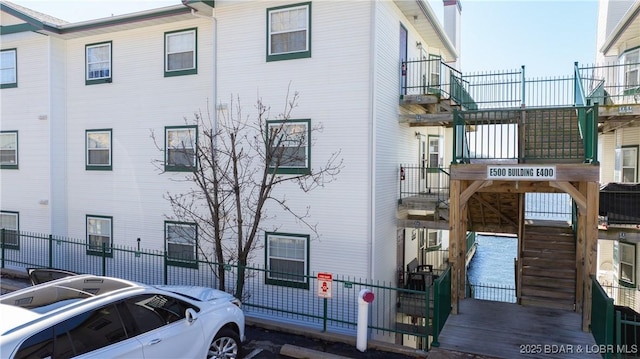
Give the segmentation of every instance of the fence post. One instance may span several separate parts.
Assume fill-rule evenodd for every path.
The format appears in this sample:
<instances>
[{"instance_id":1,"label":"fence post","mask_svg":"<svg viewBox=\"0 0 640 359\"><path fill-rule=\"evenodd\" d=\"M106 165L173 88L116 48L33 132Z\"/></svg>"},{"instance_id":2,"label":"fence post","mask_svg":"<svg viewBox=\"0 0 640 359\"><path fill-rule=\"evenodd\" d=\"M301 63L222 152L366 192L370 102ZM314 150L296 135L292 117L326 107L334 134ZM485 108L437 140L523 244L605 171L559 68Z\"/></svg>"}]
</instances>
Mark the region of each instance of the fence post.
<instances>
[{"instance_id":1,"label":"fence post","mask_svg":"<svg viewBox=\"0 0 640 359\"><path fill-rule=\"evenodd\" d=\"M1 229L0 230L0 239L1 257L1 268L5 268L5 229L3 228Z\"/></svg>"},{"instance_id":2,"label":"fence post","mask_svg":"<svg viewBox=\"0 0 640 359\"><path fill-rule=\"evenodd\" d=\"M621 339L622 335L621 316L621 312L617 310L616 309L614 313L615 319L615 336L614 341L616 350L614 351L618 354L616 356L618 359L621 358L621 352L616 349L621 348L622 341ZM627 343L625 340L625 345L630 343Z\"/></svg>"},{"instance_id":3,"label":"fence post","mask_svg":"<svg viewBox=\"0 0 640 359\"><path fill-rule=\"evenodd\" d=\"M440 300L441 283L435 281L434 288L434 305L432 325L433 331L433 339L431 343L431 347L439 347L440 345L438 340L440 329L440 307L442 304ZM429 309L427 306L427 311Z\"/></svg>"},{"instance_id":4,"label":"fence post","mask_svg":"<svg viewBox=\"0 0 640 359\"><path fill-rule=\"evenodd\" d=\"M167 255L167 251L164 251L163 254L163 269L164 267L163 275L164 273L163 283L164 285L168 285L168 274Z\"/></svg>"},{"instance_id":5,"label":"fence post","mask_svg":"<svg viewBox=\"0 0 640 359\"><path fill-rule=\"evenodd\" d=\"M49 244L48 242L49 248L49 253L48 264L49 268L53 268L53 237L51 234L48 236L49 240Z\"/></svg>"},{"instance_id":6,"label":"fence post","mask_svg":"<svg viewBox=\"0 0 640 359\"><path fill-rule=\"evenodd\" d=\"M328 309L328 300L329 299L325 298L323 300L323 331L321 332L325 333L327 330Z\"/></svg>"},{"instance_id":7,"label":"fence post","mask_svg":"<svg viewBox=\"0 0 640 359\"><path fill-rule=\"evenodd\" d=\"M102 245L102 275L105 276L106 276L106 243L103 242Z\"/></svg>"}]
</instances>

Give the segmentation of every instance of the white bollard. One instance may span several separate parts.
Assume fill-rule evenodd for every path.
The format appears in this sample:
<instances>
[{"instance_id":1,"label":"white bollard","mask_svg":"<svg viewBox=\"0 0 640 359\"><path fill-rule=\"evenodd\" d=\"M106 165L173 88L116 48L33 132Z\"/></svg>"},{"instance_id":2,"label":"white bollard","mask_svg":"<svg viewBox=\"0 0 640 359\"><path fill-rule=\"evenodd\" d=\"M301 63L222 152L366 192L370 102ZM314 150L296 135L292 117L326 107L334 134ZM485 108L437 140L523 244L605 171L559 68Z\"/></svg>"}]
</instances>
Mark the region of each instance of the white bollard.
<instances>
[{"instance_id":1,"label":"white bollard","mask_svg":"<svg viewBox=\"0 0 640 359\"><path fill-rule=\"evenodd\" d=\"M374 293L367 289L363 289L359 292L358 307L357 336L356 346L358 350L362 352L366 351L367 347L368 315L368 304L374 300Z\"/></svg>"}]
</instances>

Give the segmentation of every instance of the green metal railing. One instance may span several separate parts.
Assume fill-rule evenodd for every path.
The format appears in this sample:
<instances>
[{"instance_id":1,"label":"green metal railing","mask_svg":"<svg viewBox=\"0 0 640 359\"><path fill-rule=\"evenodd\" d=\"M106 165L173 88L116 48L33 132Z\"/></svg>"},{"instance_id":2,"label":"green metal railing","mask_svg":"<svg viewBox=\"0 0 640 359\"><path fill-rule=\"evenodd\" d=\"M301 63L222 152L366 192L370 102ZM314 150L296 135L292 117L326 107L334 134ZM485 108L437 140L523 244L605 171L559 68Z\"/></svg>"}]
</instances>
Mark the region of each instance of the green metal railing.
<instances>
[{"instance_id":1,"label":"green metal railing","mask_svg":"<svg viewBox=\"0 0 640 359\"><path fill-rule=\"evenodd\" d=\"M475 161L498 160L503 162L520 163L535 160L570 160L576 162L597 163L597 106L572 107L553 107L542 109L505 109L470 111L455 110L453 118L454 163L470 163Z\"/></svg>"},{"instance_id":2,"label":"green metal railing","mask_svg":"<svg viewBox=\"0 0 640 359\"><path fill-rule=\"evenodd\" d=\"M438 348L439 344L438 338L450 313L452 308L451 291L451 271L450 267L434 282L434 303L433 326L433 339L431 345Z\"/></svg>"},{"instance_id":3,"label":"green metal railing","mask_svg":"<svg viewBox=\"0 0 640 359\"><path fill-rule=\"evenodd\" d=\"M613 299L609 298L607 294L593 275L591 276L592 284L591 327L591 331L595 340L596 344L605 346L614 344L613 330L614 318L614 308ZM609 352L603 354L603 358L611 358L612 354Z\"/></svg>"},{"instance_id":4,"label":"green metal railing","mask_svg":"<svg viewBox=\"0 0 640 359\"><path fill-rule=\"evenodd\" d=\"M430 313L430 287L420 290L397 287L396 283L359 278L347 275L333 274L331 299L318 297L318 279L316 274L297 275L294 283L279 285L267 284L267 279L291 278L290 273L281 273L256 265L242 267L232 264L224 264L224 276L219 275L217 263L195 260L182 266L170 265L166 253L162 251L113 245L94 251L82 240L32 233L1 230L0 235L0 260L2 267L43 267L56 268L74 272L113 276L149 284L196 285L220 289L223 276L226 290L234 293L239 273L246 273L242 298L244 311L250 316L297 324L333 332L355 335L357 324L358 294L365 287L374 293L375 299L370 308L369 332L378 339L396 342L396 338L405 335L415 338L414 342L425 343L425 350L429 341L429 324L433 319ZM416 304L412 308L423 314L422 325L416 325L414 319L400 311L401 298L411 297ZM440 296L448 296L446 286L439 289Z\"/></svg>"},{"instance_id":5,"label":"green metal railing","mask_svg":"<svg viewBox=\"0 0 640 359\"><path fill-rule=\"evenodd\" d=\"M639 62L621 64L616 62L580 66L576 62L574 66L577 73L576 78L580 79L581 85L584 90L585 99L591 99L592 103L597 103L603 106L636 104L640 103L640 83L637 82L637 77L627 75L640 66Z\"/></svg>"}]
</instances>

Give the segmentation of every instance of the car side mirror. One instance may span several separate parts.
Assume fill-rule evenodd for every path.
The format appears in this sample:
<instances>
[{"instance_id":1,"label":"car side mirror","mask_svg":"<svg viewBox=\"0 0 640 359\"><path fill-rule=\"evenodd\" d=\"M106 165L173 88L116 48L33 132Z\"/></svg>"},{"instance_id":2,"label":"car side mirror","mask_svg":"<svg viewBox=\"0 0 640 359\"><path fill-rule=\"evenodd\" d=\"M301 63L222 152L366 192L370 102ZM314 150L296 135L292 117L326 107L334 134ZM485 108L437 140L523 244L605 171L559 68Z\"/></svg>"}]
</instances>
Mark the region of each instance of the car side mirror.
<instances>
[{"instance_id":1,"label":"car side mirror","mask_svg":"<svg viewBox=\"0 0 640 359\"><path fill-rule=\"evenodd\" d=\"M185 312L185 316L188 323L193 323L196 319L197 321L198 317L197 313L194 309L190 308L187 308Z\"/></svg>"}]
</instances>

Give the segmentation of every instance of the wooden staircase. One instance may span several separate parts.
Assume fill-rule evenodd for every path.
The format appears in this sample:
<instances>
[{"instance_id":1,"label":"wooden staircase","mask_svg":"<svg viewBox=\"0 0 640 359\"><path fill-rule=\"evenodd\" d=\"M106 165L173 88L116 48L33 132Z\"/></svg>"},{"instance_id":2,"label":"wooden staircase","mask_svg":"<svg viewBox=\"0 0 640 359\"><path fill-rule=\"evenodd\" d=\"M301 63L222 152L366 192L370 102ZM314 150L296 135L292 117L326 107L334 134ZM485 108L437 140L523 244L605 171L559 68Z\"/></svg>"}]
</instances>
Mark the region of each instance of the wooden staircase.
<instances>
[{"instance_id":1,"label":"wooden staircase","mask_svg":"<svg viewBox=\"0 0 640 359\"><path fill-rule=\"evenodd\" d=\"M526 112L526 121L524 127L524 154L528 163L546 162L546 159L553 159L554 163L564 162L565 163L579 163L584 161L584 147L580 132L577 110L571 109L539 109Z\"/></svg>"},{"instance_id":2,"label":"wooden staircase","mask_svg":"<svg viewBox=\"0 0 640 359\"><path fill-rule=\"evenodd\" d=\"M573 232L570 226L546 225L530 225L525 225L524 236L519 262L521 269L520 296L519 300L522 305L526 305L571 310L575 310L576 266L576 246Z\"/></svg>"}]
</instances>

